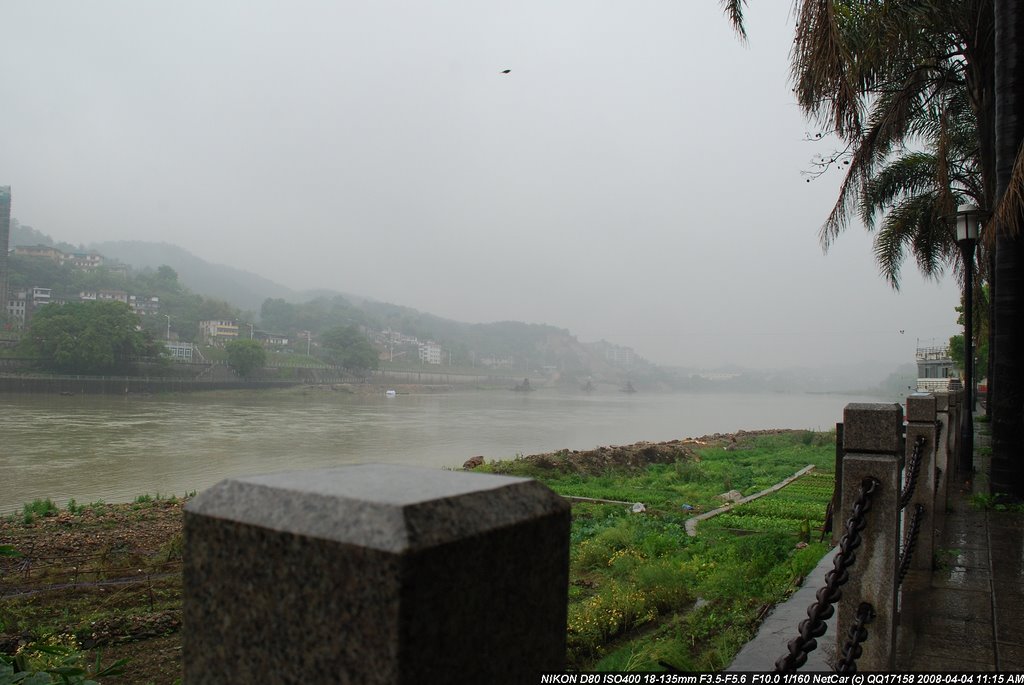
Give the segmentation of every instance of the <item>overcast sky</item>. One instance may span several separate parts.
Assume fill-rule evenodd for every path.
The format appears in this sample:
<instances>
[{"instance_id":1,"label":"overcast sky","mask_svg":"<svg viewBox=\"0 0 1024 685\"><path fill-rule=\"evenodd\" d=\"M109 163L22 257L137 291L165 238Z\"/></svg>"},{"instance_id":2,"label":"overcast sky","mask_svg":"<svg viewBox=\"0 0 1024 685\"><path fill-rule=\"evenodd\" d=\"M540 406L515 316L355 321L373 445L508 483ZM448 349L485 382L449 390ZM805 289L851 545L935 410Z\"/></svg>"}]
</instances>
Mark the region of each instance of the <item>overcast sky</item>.
<instances>
[{"instance_id":1,"label":"overcast sky","mask_svg":"<svg viewBox=\"0 0 1024 685\"><path fill-rule=\"evenodd\" d=\"M738 42L716 0L550 0L393 2L298 1L54 2L7 0L0 6L0 185L12 185L14 217L58 239L77 244L122 239L172 242L207 260L252 271L293 288L329 288L401 304L464 321L519 320L567 327L584 342L607 338L659 363L709 367L727 363L771 367L867 360L912 362L916 340L943 340L955 332L956 280L923 281L908 262L902 291L896 294L878 277L868 234L854 224L825 256L816 236L834 201L840 172L807 183L800 172L829 146L804 141L811 128L796 107L787 76L792 24L789 1L753 0L748 12L749 45Z\"/></svg>"}]
</instances>

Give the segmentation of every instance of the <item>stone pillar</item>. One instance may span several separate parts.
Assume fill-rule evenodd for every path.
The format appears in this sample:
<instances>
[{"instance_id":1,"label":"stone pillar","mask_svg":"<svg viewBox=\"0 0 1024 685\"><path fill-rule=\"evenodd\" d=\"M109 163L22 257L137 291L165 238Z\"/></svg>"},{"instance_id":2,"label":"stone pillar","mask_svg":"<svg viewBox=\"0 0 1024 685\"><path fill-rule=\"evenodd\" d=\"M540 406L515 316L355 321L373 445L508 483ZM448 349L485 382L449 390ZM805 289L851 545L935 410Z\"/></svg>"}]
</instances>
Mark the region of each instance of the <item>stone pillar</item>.
<instances>
[{"instance_id":1,"label":"stone pillar","mask_svg":"<svg viewBox=\"0 0 1024 685\"><path fill-rule=\"evenodd\" d=\"M838 523L845 527L863 480L871 476L879 481L866 516L867 525L862 534L863 541L856 553L856 561L849 570L849 580L843 587L838 609L836 626L837 654L841 654L860 602L869 602L877 615L868 627L869 639L862 644L863 652L857 663L859 671L892 671L894 662L897 615L899 532L900 459L903 448L903 412L900 404L848 404L844 411L844 453L841 518Z\"/></svg>"},{"instance_id":2,"label":"stone pillar","mask_svg":"<svg viewBox=\"0 0 1024 685\"><path fill-rule=\"evenodd\" d=\"M951 392L949 397L950 435L950 453L953 458L951 465L957 472L957 481L962 482L965 478L969 478L970 468L961 462L963 453L960 447L962 436L962 418L961 414L962 404L962 391Z\"/></svg>"},{"instance_id":3,"label":"stone pillar","mask_svg":"<svg viewBox=\"0 0 1024 685\"><path fill-rule=\"evenodd\" d=\"M840 517L841 513L843 469L842 471L844 442L844 424L837 421L836 426L835 463L834 468L835 472L833 497L831 502L832 510L832 545L835 546L839 544L842 534L843 521Z\"/></svg>"},{"instance_id":4,"label":"stone pillar","mask_svg":"<svg viewBox=\"0 0 1024 685\"><path fill-rule=\"evenodd\" d=\"M919 529L907 573L901 584L898 642L900 654L912 654L919 634L929 610L928 606L935 546L935 510L939 503L934 492L937 443L946 441L940 434L937 418L938 397L921 392L907 397L907 427L903 484L906 482L917 440L923 438L918 479L913 495L903 511L903 536L904 545L919 504L923 508L919 521Z\"/></svg>"},{"instance_id":5,"label":"stone pillar","mask_svg":"<svg viewBox=\"0 0 1024 685\"><path fill-rule=\"evenodd\" d=\"M184 609L183 658L186 684L236 682L412 683L476 682L501 683L537 682L539 672L563 670L565 660L570 516L568 503L539 483L528 479L387 465L369 464L225 480L197 496L185 508Z\"/></svg>"},{"instance_id":6,"label":"stone pillar","mask_svg":"<svg viewBox=\"0 0 1024 685\"><path fill-rule=\"evenodd\" d=\"M925 438L921 448L919 468L916 487L910 500L903 511L903 531L909 530L919 504L923 507L919 520L919 532L911 559L911 569L930 572L933 565L935 501L935 459L938 434L937 425L937 401L934 395L925 393L915 394L907 397L907 421L904 469L910 469L912 457L919 436ZM902 482L906 483L909 474L905 474Z\"/></svg>"},{"instance_id":7,"label":"stone pillar","mask_svg":"<svg viewBox=\"0 0 1024 685\"><path fill-rule=\"evenodd\" d=\"M936 449L935 464L937 473L936 478L937 485L935 495L935 521L934 526L936 539L940 536L945 524L946 510L948 505L949 483L954 483L954 488L957 481L956 474L950 471L955 468L949 458L949 432L952 428L949 412L949 392L939 392L934 394L936 399L936 416L938 436L936 440Z\"/></svg>"}]
</instances>

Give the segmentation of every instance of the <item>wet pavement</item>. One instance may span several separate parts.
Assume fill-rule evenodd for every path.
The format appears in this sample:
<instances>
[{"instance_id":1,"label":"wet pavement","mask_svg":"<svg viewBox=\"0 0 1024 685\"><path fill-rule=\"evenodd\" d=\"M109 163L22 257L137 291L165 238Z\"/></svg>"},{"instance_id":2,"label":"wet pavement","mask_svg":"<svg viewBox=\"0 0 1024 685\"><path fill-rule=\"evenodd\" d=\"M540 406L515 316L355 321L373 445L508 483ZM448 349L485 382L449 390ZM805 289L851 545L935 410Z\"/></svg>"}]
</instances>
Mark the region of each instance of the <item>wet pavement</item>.
<instances>
[{"instance_id":1,"label":"wet pavement","mask_svg":"<svg viewBox=\"0 0 1024 685\"><path fill-rule=\"evenodd\" d=\"M944 529L936 540L936 567L927 590L920 593L914 621L906 620L901 626L900 647L897 653L897 668L902 671L1024 671L1024 514L980 506L986 500L988 463L983 449L976 449L974 481L962 482L951 493ZM975 443L981 448L988 447L987 426L979 423Z\"/></svg>"}]
</instances>

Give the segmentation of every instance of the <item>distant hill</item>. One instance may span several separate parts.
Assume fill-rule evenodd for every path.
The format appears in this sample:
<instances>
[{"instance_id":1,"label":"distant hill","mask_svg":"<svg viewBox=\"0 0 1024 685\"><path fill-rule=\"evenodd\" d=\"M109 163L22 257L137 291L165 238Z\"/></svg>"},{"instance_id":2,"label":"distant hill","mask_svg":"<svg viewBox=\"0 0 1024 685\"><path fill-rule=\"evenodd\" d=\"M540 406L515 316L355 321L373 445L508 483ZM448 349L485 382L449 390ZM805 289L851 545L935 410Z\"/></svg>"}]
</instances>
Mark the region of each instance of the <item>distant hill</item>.
<instances>
[{"instance_id":1,"label":"distant hill","mask_svg":"<svg viewBox=\"0 0 1024 685\"><path fill-rule=\"evenodd\" d=\"M406 307L328 290L297 291L248 271L207 262L175 244L134 241L115 241L76 246L52 240L48 235L12 220L11 245L51 245L66 252L93 251L142 271L167 265L177 272L179 282L194 293L223 301L259 319L263 303L270 298L300 305L310 303L304 310L317 316L332 312L349 322L356 321L376 330L389 329L439 343L462 363L479 363L485 358L514 360L516 368L557 367L565 383L583 383L590 377L620 384L626 377L660 387L699 392L731 391L808 392L862 391L868 394L886 393L908 385L906 368L893 373L891 365L866 362L816 369L755 370L738 367L723 367L710 372L693 369L665 369L638 358L629 370L608 360L617 346L607 342L581 343L570 331L552 326L517 322L467 323L455 321ZM309 320L299 328L318 330Z\"/></svg>"},{"instance_id":2,"label":"distant hill","mask_svg":"<svg viewBox=\"0 0 1024 685\"><path fill-rule=\"evenodd\" d=\"M547 367L559 369L562 381L571 384L583 383L590 377L620 384L628 376L639 381L657 378L661 374L651 364L639 358L627 369L608 361L608 350L616 347L607 342L581 343L567 330L552 326L519 322L467 323L447 319L406 307L328 290L297 291L250 272L224 265L212 264L175 245L137 241L91 243L87 249L140 270L169 266L177 272L179 282L195 293L225 301L242 310L252 312L259 318L263 303L270 298L300 305L309 304L297 309L325 325L334 316L349 321L356 321L378 331L388 329L440 343L459 364L481 364L485 359L508 360L513 368L535 370ZM319 330L314 321L299 318L295 323L299 328ZM283 332L294 326L281 326Z\"/></svg>"},{"instance_id":3,"label":"distant hill","mask_svg":"<svg viewBox=\"0 0 1024 685\"><path fill-rule=\"evenodd\" d=\"M155 269L162 265L171 266L178 274L180 282L194 292L223 300L245 311L259 312L263 301L271 297L294 301L301 299L301 295L287 287L253 273L225 265L212 264L173 244L136 241L117 241L90 244L87 249L100 253L105 257L130 265L136 269Z\"/></svg>"}]
</instances>

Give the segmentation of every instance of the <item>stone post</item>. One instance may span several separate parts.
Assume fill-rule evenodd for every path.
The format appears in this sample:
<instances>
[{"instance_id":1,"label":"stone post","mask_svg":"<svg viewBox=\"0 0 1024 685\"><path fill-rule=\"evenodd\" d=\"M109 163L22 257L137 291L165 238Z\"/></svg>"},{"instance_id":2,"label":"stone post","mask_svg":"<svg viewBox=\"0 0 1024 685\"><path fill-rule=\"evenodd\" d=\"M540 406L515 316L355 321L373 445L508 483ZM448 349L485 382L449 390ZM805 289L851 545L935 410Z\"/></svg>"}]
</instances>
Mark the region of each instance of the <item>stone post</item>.
<instances>
[{"instance_id":1,"label":"stone post","mask_svg":"<svg viewBox=\"0 0 1024 685\"><path fill-rule=\"evenodd\" d=\"M899 550L899 532L900 458L903 448L903 412L900 404L855 404L848 404L844 411L844 454L841 518L838 525L845 526L863 480L871 476L879 481L866 516L866 527L862 533L863 542L856 552L856 561L849 570L849 579L842 589L842 597L838 605L836 629L837 651L840 656L861 601L871 603L876 617L867 627L870 637L862 644L863 652L857 663L858 671L892 671L894 662L897 615L897 570Z\"/></svg>"},{"instance_id":2,"label":"stone post","mask_svg":"<svg viewBox=\"0 0 1024 685\"><path fill-rule=\"evenodd\" d=\"M184 609L183 656L185 683L272 682L370 683L471 682L506 683L538 682L538 673L564 669L568 586L569 505L543 485L528 479L377 464L368 464L224 480L192 500L185 508Z\"/></svg>"},{"instance_id":3,"label":"stone post","mask_svg":"<svg viewBox=\"0 0 1024 685\"><path fill-rule=\"evenodd\" d=\"M898 643L901 654L911 654L923 622L928 612L928 594L930 590L935 541L935 508L939 505L935 495L935 460L937 443L945 439L939 433L936 410L939 402L933 394L920 393L907 397L907 411L906 454L903 482L907 482L917 439L922 436L921 458L916 487L903 512L903 545L907 544L909 531L920 504L919 529L911 556L908 571L901 584Z\"/></svg>"},{"instance_id":4,"label":"stone post","mask_svg":"<svg viewBox=\"0 0 1024 685\"><path fill-rule=\"evenodd\" d=\"M910 568L930 573L933 564L936 468L936 448L938 439L937 418L937 400L933 394L915 394L907 397L907 421L904 469L910 469L916 442L919 436L925 438L921 449L917 483L912 496L904 510L903 530L909 530L919 505L923 507L919 520L919 531L912 555ZM902 479L906 484L908 474Z\"/></svg>"},{"instance_id":5,"label":"stone post","mask_svg":"<svg viewBox=\"0 0 1024 685\"><path fill-rule=\"evenodd\" d=\"M842 527L841 511L842 493L843 469L842 471L844 440L843 435L844 425L840 422L836 422L835 464L834 468L835 472L833 497L831 502L832 510L832 546L838 545L843 534Z\"/></svg>"},{"instance_id":6,"label":"stone post","mask_svg":"<svg viewBox=\"0 0 1024 685\"><path fill-rule=\"evenodd\" d=\"M949 482L956 483L956 474L950 471L955 468L949 457L949 432L952 428L949 412L949 392L935 392L937 414L936 418L938 434L936 441L936 455L935 459L936 473L935 511L934 516L935 520L934 527L936 538L940 536L945 524L946 512L948 504Z\"/></svg>"},{"instance_id":7,"label":"stone post","mask_svg":"<svg viewBox=\"0 0 1024 685\"><path fill-rule=\"evenodd\" d=\"M966 478L970 477L970 468L962 462L963 453L960 447L962 436L961 426L962 422L961 412L962 406L962 394L959 390L951 393L949 398L950 406L950 453L954 458L950 465L957 471L957 479L960 483Z\"/></svg>"}]
</instances>

